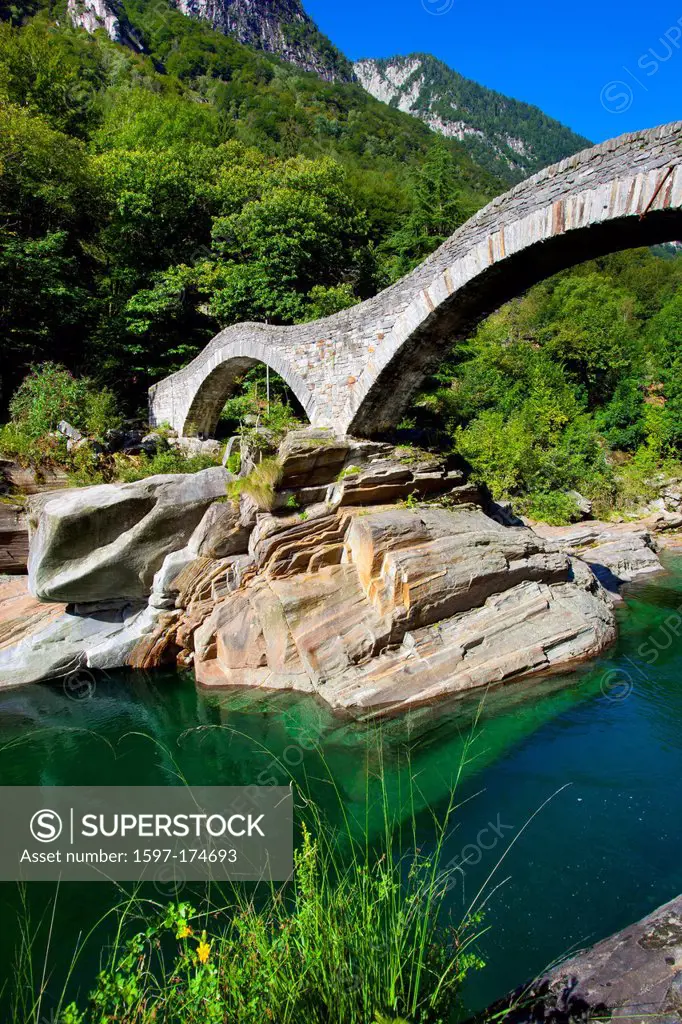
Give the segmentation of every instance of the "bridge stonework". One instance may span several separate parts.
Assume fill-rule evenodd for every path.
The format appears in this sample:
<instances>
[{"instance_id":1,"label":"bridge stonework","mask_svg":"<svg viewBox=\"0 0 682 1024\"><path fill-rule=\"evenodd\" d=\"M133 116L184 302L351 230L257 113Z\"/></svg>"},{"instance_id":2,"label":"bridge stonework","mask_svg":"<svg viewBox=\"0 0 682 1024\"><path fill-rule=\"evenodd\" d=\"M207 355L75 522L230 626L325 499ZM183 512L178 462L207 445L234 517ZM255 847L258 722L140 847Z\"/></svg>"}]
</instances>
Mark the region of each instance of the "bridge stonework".
<instances>
[{"instance_id":1,"label":"bridge stonework","mask_svg":"<svg viewBox=\"0 0 682 1024\"><path fill-rule=\"evenodd\" d=\"M682 238L682 121L649 130L628 134L582 152L534 175L484 207L411 273L373 298L335 315L298 326L281 327L243 322L221 331L189 365L150 388L150 419L153 424L168 422L182 435L211 434L236 379L257 361L267 363L285 379L298 398L312 424L369 437L394 425L422 382L457 340L467 337L485 316L535 283L567 267L613 251Z\"/></svg>"}]
</instances>

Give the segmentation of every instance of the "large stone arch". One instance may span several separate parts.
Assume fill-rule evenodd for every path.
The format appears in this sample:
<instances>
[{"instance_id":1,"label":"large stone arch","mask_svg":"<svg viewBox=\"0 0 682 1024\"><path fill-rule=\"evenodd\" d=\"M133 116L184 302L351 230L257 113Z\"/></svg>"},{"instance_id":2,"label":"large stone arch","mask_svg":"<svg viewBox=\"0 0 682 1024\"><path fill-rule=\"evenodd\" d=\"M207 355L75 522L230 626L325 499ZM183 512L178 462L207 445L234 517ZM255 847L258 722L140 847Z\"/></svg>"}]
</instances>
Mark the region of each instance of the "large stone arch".
<instances>
[{"instance_id":1,"label":"large stone arch","mask_svg":"<svg viewBox=\"0 0 682 1024\"><path fill-rule=\"evenodd\" d=\"M190 365L150 390L150 418L157 423L165 419L182 432L196 429L203 402L214 386L229 384L229 369L217 370L226 359L251 358L270 363L284 378L302 403L311 423L369 436L395 424L415 391L455 340L466 337L487 314L540 280L570 266L613 251L682 238L682 121L645 131L630 133L578 154L536 174L488 204L411 273L375 297L334 316L291 328L242 323L219 334Z\"/></svg>"},{"instance_id":2,"label":"large stone arch","mask_svg":"<svg viewBox=\"0 0 682 1024\"><path fill-rule=\"evenodd\" d=\"M397 319L388 340L372 363L364 369L346 414L349 432L361 435L379 432L393 426L427 375L441 362L447 347L470 336L482 319L541 280L584 261L621 250L682 239L682 209L678 204L682 203L682 168L675 168L673 175L663 171L653 176L649 173L616 179L608 186L582 192L539 208L488 236L435 275L430 284L417 293L405 311ZM644 208L660 185L660 202L644 213ZM608 213L602 221L594 221L595 210Z\"/></svg>"}]
</instances>

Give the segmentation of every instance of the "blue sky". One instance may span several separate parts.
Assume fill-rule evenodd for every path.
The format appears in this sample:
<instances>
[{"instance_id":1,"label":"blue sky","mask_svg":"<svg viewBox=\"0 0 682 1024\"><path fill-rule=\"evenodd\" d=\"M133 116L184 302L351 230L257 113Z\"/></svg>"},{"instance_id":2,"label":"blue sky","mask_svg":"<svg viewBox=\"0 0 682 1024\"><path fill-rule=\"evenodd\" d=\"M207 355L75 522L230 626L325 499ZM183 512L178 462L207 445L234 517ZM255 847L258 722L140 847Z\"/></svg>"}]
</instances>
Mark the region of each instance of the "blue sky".
<instances>
[{"instance_id":1,"label":"blue sky","mask_svg":"<svg viewBox=\"0 0 682 1024\"><path fill-rule=\"evenodd\" d=\"M303 0L304 6L322 30L349 58L385 57L417 51L430 52L467 77L513 97L536 104L552 116L596 142L632 130L682 118L682 0L638 0L572 0L571 4L536 0L510 2L470 0Z\"/></svg>"}]
</instances>

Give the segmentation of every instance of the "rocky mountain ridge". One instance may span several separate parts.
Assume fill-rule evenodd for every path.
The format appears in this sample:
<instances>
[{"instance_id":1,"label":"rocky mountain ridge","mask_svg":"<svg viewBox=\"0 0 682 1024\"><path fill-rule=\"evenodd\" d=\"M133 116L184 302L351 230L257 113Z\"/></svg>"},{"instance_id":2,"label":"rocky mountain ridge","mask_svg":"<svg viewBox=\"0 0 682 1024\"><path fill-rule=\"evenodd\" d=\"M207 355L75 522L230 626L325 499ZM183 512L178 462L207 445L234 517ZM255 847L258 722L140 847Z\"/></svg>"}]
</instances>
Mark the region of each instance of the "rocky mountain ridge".
<instances>
[{"instance_id":1,"label":"rocky mountain ridge","mask_svg":"<svg viewBox=\"0 0 682 1024\"><path fill-rule=\"evenodd\" d=\"M166 1L185 16L205 22L217 31L251 47L275 55L286 62L330 82L347 83L357 82L374 98L422 120L433 131L462 142L476 163L503 181L512 183L589 145L588 141L543 113L539 108L517 101L470 81L431 55L418 53L387 59L363 59L352 65L317 27L298 0L162 0L150 7L149 0L143 0L137 12L123 0L66 0L69 21L91 33L104 29L111 39L139 51L144 49L143 33L135 26L139 12L151 9L155 21L162 20Z\"/></svg>"},{"instance_id":2,"label":"rocky mountain ridge","mask_svg":"<svg viewBox=\"0 0 682 1024\"><path fill-rule=\"evenodd\" d=\"M354 64L355 74L364 89L376 98L422 120L433 130L464 143L478 163L510 182L515 182L590 145L589 141L546 115L538 108L500 94L466 78L429 54L415 53L386 59L363 59Z\"/></svg>"},{"instance_id":3,"label":"rocky mountain ridge","mask_svg":"<svg viewBox=\"0 0 682 1024\"><path fill-rule=\"evenodd\" d=\"M208 22L213 28L236 39L242 43L273 54L303 70L313 72L327 81L351 82L355 79L350 63L317 28L298 0L175 0L174 5L184 15ZM113 41L141 48L135 31L128 22L124 7L120 0L67 0L67 11L73 24L91 33L99 29L104 29Z\"/></svg>"}]
</instances>

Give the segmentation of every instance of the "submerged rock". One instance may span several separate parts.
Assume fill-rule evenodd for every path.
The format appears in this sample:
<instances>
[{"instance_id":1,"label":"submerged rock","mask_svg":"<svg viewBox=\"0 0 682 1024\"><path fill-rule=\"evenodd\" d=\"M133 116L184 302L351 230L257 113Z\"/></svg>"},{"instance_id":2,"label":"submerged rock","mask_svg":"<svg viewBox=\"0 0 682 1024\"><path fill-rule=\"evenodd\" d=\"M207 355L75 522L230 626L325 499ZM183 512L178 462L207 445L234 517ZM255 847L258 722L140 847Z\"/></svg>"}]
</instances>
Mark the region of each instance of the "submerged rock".
<instances>
[{"instance_id":1,"label":"submerged rock","mask_svg":"<svg viewBox=\"0 0 682 1024\"><path fill-rule=\"evenodd\" d=\"M71 490L43 499L31 507L37 523L30 540L29 583L31 592L41 600L85 603L105 600L144 599L150 594L153 578L167 554L185 546L209 505L225 493L228 474L221 466L193 474L174 474L154 476L134 483L119 485L110 484Z\"/></svg>"},{"instance_id":2,"label":"submerged rock","mask_svg":"<svg viewBox=\"0 0 682 1024\"><path fill-rule=\"evenodd\" d=\"M548 1022L553 1023L597 1019L679 1022L682 1006L682 896L678 896L643 919L566 961L542 977L522 986L509 996L495 1004L480 1016L483 1021L500 1018L513 1024Z\"/></svg>"},{"instance_id":3,"label":"submerged rock","mask_svg":"<svg viewBox=\"0 0 682 1024\"><path fill-rule=\"evenodd\" d=\"M533 528L537 534L551 541L564 551L578 555L586 561L604 586L613 593L623 584L641 576L664 569L657 555L657 545L648 527L634 523L613 524L595 521L563 527L553 527L537 523Z\"/></svg>"}]
</instances>

